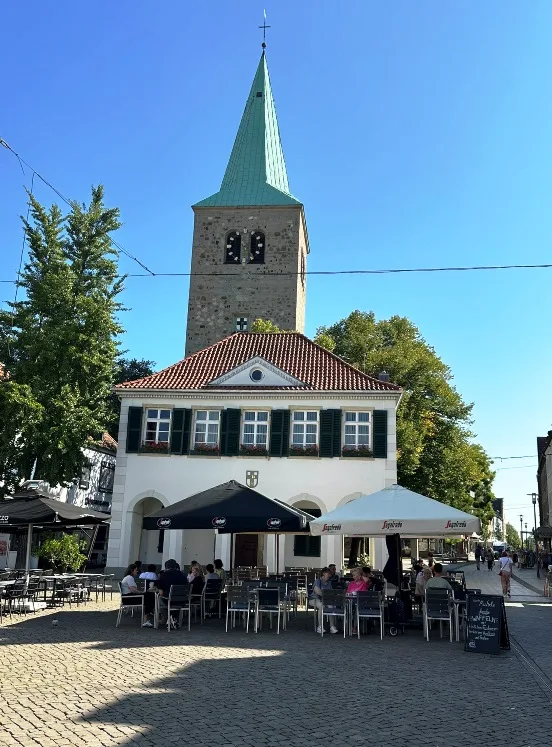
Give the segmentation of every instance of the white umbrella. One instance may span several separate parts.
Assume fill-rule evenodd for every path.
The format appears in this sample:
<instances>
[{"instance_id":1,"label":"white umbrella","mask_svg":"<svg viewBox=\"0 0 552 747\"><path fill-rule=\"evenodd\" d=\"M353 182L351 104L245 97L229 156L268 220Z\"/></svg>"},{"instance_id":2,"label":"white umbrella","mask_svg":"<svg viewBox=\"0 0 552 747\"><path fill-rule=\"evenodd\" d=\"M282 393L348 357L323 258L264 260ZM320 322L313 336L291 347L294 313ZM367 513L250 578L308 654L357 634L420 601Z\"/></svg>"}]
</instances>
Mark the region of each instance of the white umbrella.
<instances>
[{"instance_id":1,"label":"white umbrella","mask_svg":"<svg viewBox=\"0 0 552 747\"><path fill-rule=\"evenodd\" d=\"M361 535L373 537L381 537L398 533L403 537L456 537L481 531L480 520L474 516L397 485L396 484L372 494L364 495L310 522L311 534L316 536L332 534Z\"/></svg>"}]
</instances>

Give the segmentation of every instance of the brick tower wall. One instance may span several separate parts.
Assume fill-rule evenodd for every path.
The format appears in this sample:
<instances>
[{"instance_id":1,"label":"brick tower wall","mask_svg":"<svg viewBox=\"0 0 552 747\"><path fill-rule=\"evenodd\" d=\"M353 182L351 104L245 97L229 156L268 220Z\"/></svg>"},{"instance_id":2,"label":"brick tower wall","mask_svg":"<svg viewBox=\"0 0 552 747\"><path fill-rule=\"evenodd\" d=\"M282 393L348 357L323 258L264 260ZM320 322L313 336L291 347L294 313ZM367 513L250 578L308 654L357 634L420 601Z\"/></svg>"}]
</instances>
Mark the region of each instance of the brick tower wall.
<instances>
[{"instance_id":1,"label":"brick tower wall","mask_svg":"<svg viewBox=\"0 0 552 747\"><path fill-rule=\"evenodd\" d=\"M301 205L281 207L226 208L194 208L195 214L188 310L186 341L186 356L202 349L235 332L237 318L247 318L250 326L256 318L268 319L282 329L304 332L306 291L306 268L308 241ZM242 257L248 257L251 232L256 230L265 233L265 264L225 264L226 237L230 231L239 231L242 238ZM226 273L219 275L211 275L207 273Z\"/></svg>"}]
</instances>

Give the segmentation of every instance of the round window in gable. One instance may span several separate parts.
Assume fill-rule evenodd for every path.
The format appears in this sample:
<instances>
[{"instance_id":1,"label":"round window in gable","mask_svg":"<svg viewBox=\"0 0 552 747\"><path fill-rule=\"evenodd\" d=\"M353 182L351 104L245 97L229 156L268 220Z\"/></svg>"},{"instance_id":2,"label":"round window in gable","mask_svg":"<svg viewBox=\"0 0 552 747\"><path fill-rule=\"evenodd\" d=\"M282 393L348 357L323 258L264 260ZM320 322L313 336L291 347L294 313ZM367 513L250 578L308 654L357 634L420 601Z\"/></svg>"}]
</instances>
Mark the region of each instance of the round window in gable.
<instances>
[{"instance_id":1,"label":"round window in gable","mask_svg":"<svg viewBox=\"0 0 552 747\"><path fill-rule=\"evenodd\" d=\"M264 377L264 373L261 369L255 368L250 373L250 377L253 382L257 383L261 381Z\"/></svg>"}]
</instances>

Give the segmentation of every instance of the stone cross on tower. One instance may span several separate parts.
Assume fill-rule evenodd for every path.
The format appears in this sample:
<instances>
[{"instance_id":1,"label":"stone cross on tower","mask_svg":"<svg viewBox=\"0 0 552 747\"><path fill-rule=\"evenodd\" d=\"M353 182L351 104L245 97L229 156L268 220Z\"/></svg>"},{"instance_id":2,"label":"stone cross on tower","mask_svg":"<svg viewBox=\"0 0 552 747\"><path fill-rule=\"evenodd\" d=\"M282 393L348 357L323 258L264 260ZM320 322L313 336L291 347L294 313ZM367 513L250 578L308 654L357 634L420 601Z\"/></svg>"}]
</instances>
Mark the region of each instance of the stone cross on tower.
<instances>
[{"instance_id":1,"label":"stone cross on tower","mask_svg":"<svg viewBox=\"0 0 552 747\"><path fill-rule=\"evenodd\" d=\"M186 355L200 350L237 331L245 331L256 318L268 319L282 329L304 332L306 289L306 259L309 249L306 223L303 205L290 191L264 48L263 50L219 192L193 205L194 223L186 344Z\"/></svg>"}]
</instances>

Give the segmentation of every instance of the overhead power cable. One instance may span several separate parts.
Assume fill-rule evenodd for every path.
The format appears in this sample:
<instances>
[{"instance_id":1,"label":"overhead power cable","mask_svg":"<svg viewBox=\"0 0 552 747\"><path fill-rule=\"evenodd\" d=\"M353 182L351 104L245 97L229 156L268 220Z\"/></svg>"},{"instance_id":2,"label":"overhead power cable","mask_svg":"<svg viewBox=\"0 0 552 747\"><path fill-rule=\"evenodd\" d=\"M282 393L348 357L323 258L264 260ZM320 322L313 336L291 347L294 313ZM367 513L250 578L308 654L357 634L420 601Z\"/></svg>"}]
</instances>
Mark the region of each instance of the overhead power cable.
<instances>
[{"instance_id":1,"label":"overhead power cable","mask_svg":"<svg viewBox=\"0 0 552 747\"><path fill-rule=\"evenodd\" d=\"M55 194L69 206L72 207L73 203L67 198L50 182L39 173L14 150L5 140L0 137L0 145L4 146L9 151L16 157L23 172L25 174L24 165L32 172L34 181L34 176L38 177L44 184L54 191ZM136 257L123 248L118 242L111 237L108 237L111 243L123 254L134 261L152 277L156 274ZM17 282L15 281L0 281L1 282Z\"/></svg>"}]
</instances>

